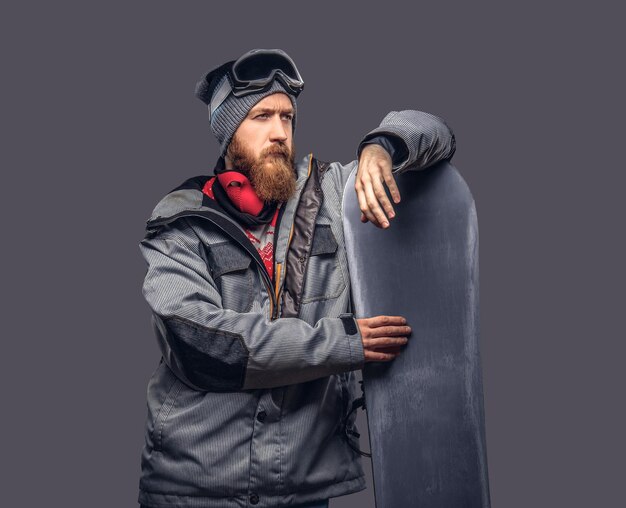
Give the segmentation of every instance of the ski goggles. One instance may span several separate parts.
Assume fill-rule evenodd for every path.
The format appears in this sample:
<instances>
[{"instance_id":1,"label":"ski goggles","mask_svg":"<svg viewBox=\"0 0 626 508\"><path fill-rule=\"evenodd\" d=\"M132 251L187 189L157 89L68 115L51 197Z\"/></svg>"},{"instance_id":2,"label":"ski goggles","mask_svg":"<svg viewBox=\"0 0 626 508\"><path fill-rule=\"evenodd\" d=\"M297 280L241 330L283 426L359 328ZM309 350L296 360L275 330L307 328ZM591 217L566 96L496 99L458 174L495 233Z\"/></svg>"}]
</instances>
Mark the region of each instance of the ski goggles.
<instances>
[{"instance_id":1,"label":"ski goggles","mask_svg":"<svg viewBox=\"0 0 626 508\"><path fill-rule=\"evenodd\" d=\"M304 85L303 80L293 60L283 51L279 49L256 49L248 52L235 61L227 72L228 79L223 82L219 89L214 92L209 107L210 115L216 110L231 93L236 97L241 97L251 94L263 92L271 86L274 80L280 81L287 91L296 98L302 90Z\"/></svg>"}]
</instances>

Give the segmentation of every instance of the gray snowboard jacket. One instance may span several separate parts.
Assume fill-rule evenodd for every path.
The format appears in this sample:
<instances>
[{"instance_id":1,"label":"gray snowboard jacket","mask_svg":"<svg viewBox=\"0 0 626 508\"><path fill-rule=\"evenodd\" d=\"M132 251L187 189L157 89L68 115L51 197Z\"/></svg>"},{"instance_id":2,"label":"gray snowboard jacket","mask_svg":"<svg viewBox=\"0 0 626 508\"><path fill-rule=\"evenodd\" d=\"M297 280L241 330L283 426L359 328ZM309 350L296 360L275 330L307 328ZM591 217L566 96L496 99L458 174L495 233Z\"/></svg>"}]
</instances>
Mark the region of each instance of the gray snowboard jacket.
<instances>
[{"instance_id":1,"label":"gray snowboard jacket","mask_svg":"<svg viewBox=\"0 0 626 508\"><path fill-rule=\"evenodd\" d=\"M350 310L350 282L342 228L342 197L348 177L357 166L356 160L346 165L322 162L309 155L297 165L297 192L284 206L274 239L275 281L271 280L255 247L250 243L241 227L201 190L209 176L192 178L160 200L147 224L147 234L139 246L148 266L142 292L153 312L153 325L163 358L149 381L147 393L148 411L142 455L139 502L152 507L222 508L251 506L274 507L335 497L365 489L365 479L358 455L347 443L343 425L354 426L354 414L346 421L351 401L359 396L353 372L365 364L360 333ZM454 135L442 120L430 114L416 111L391 112L363 141L383 133L406 145L406 160L394 161L394 172L423 168L452 157L455 149Z\"/></svg>"}]
</instances>

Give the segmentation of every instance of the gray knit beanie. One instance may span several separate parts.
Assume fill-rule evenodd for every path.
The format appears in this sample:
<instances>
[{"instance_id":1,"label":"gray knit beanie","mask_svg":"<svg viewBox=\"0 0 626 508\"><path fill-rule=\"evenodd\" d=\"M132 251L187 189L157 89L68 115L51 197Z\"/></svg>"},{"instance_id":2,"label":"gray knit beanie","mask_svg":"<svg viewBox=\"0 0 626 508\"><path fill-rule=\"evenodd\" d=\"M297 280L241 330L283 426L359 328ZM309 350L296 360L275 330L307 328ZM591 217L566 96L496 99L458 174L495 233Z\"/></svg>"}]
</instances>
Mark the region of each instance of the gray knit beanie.
<instances>
[{"instance_id":1,"label":"gray knit beanie","mask_svg":"<svg viewBox=\"0 0 626 508\"><path fill-rule=\"evenodd\" d=\"M222 157L226 154L228 146L235 132L252 107L264 98L275 93L285 93L289 98L294 109L294 117L292 123L292 128L295 133L296 117L296 100L278 80L274 80L270 88L263 92L237 97L230 93L210 116L210 128L220 144L220 150ZM201 80L196 87L196 96L210 107L211 99L214 93L220 90L221 86L228 78L225 73L218 82L209 88L209 83L205 80Z\"/></svg>"}]
</instances>

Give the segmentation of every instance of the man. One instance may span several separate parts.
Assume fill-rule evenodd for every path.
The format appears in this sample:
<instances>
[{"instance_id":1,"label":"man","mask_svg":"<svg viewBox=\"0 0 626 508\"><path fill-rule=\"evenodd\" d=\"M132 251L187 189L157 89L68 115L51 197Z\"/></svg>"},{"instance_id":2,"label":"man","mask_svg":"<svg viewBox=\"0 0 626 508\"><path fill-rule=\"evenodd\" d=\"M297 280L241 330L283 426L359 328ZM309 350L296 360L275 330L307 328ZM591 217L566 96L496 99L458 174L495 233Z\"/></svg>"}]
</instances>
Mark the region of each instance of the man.
<instances>
[{"instance_id":1,"label":"man","mask_svg":"<svg viewBox=\"0 0 626 508\"><path fill-rule=\"evenodd\" d=\"M167 195L153 210L141 248L148 265L143 292L153 312L153 323L163 357L148 386L148 412L139 499L142 506L158 507L327 506L328 499L365 489L365 481L355 442L350 442L355 417L349 407L357 395L354 373L368 361L390 361L398 355L411 332L402 316L377 316L357 320L350 313L350 284L342 230L341 201L348 175L358 167L356 190L362 212L361 220L386 229L395 212L383 185L387 186L395 204L401 200L391 172L421 169L454 155L454 136L438 117L415 111L393 112L359 144L358 164L325 163L309 155L295 165L293 139L297 116L296 99L304 84L294 62L281 50L254 50L207 73L197 85L196 95L208 105L210 124L222 150L214 175L191 178Z\"/></svg>"}]
</instances>

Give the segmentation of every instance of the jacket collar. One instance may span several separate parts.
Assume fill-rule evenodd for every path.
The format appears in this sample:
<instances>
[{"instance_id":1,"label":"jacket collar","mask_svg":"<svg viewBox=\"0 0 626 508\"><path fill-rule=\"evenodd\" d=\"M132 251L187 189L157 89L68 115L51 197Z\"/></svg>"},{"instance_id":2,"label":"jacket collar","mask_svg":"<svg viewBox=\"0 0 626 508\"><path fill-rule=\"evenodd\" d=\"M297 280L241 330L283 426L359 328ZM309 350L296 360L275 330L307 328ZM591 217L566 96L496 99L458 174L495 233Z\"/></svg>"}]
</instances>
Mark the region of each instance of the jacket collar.
<instances>
[{"instance_id":1,"label":"jacket collar","mask_svg":"<svg viewBox=\"0 0 626 508\"><path fill-rule=\"evenodd\" d=\"M213 175L204 175L190 178L171 191L163 198L159 202L156 206L147 222L147 228L149 229L157 223L166 222L170 219L186 214L185 212L191 213L215 211L219 206L212 200L202 192L202 190L207 181ZM313 154L307 154L296 166L297 179L296 186L296 191L293 197L288 201L287 206L293 202L298 200L302 189L308 177L310 165L313 158Z\"/></svg>"}]
</instances>

